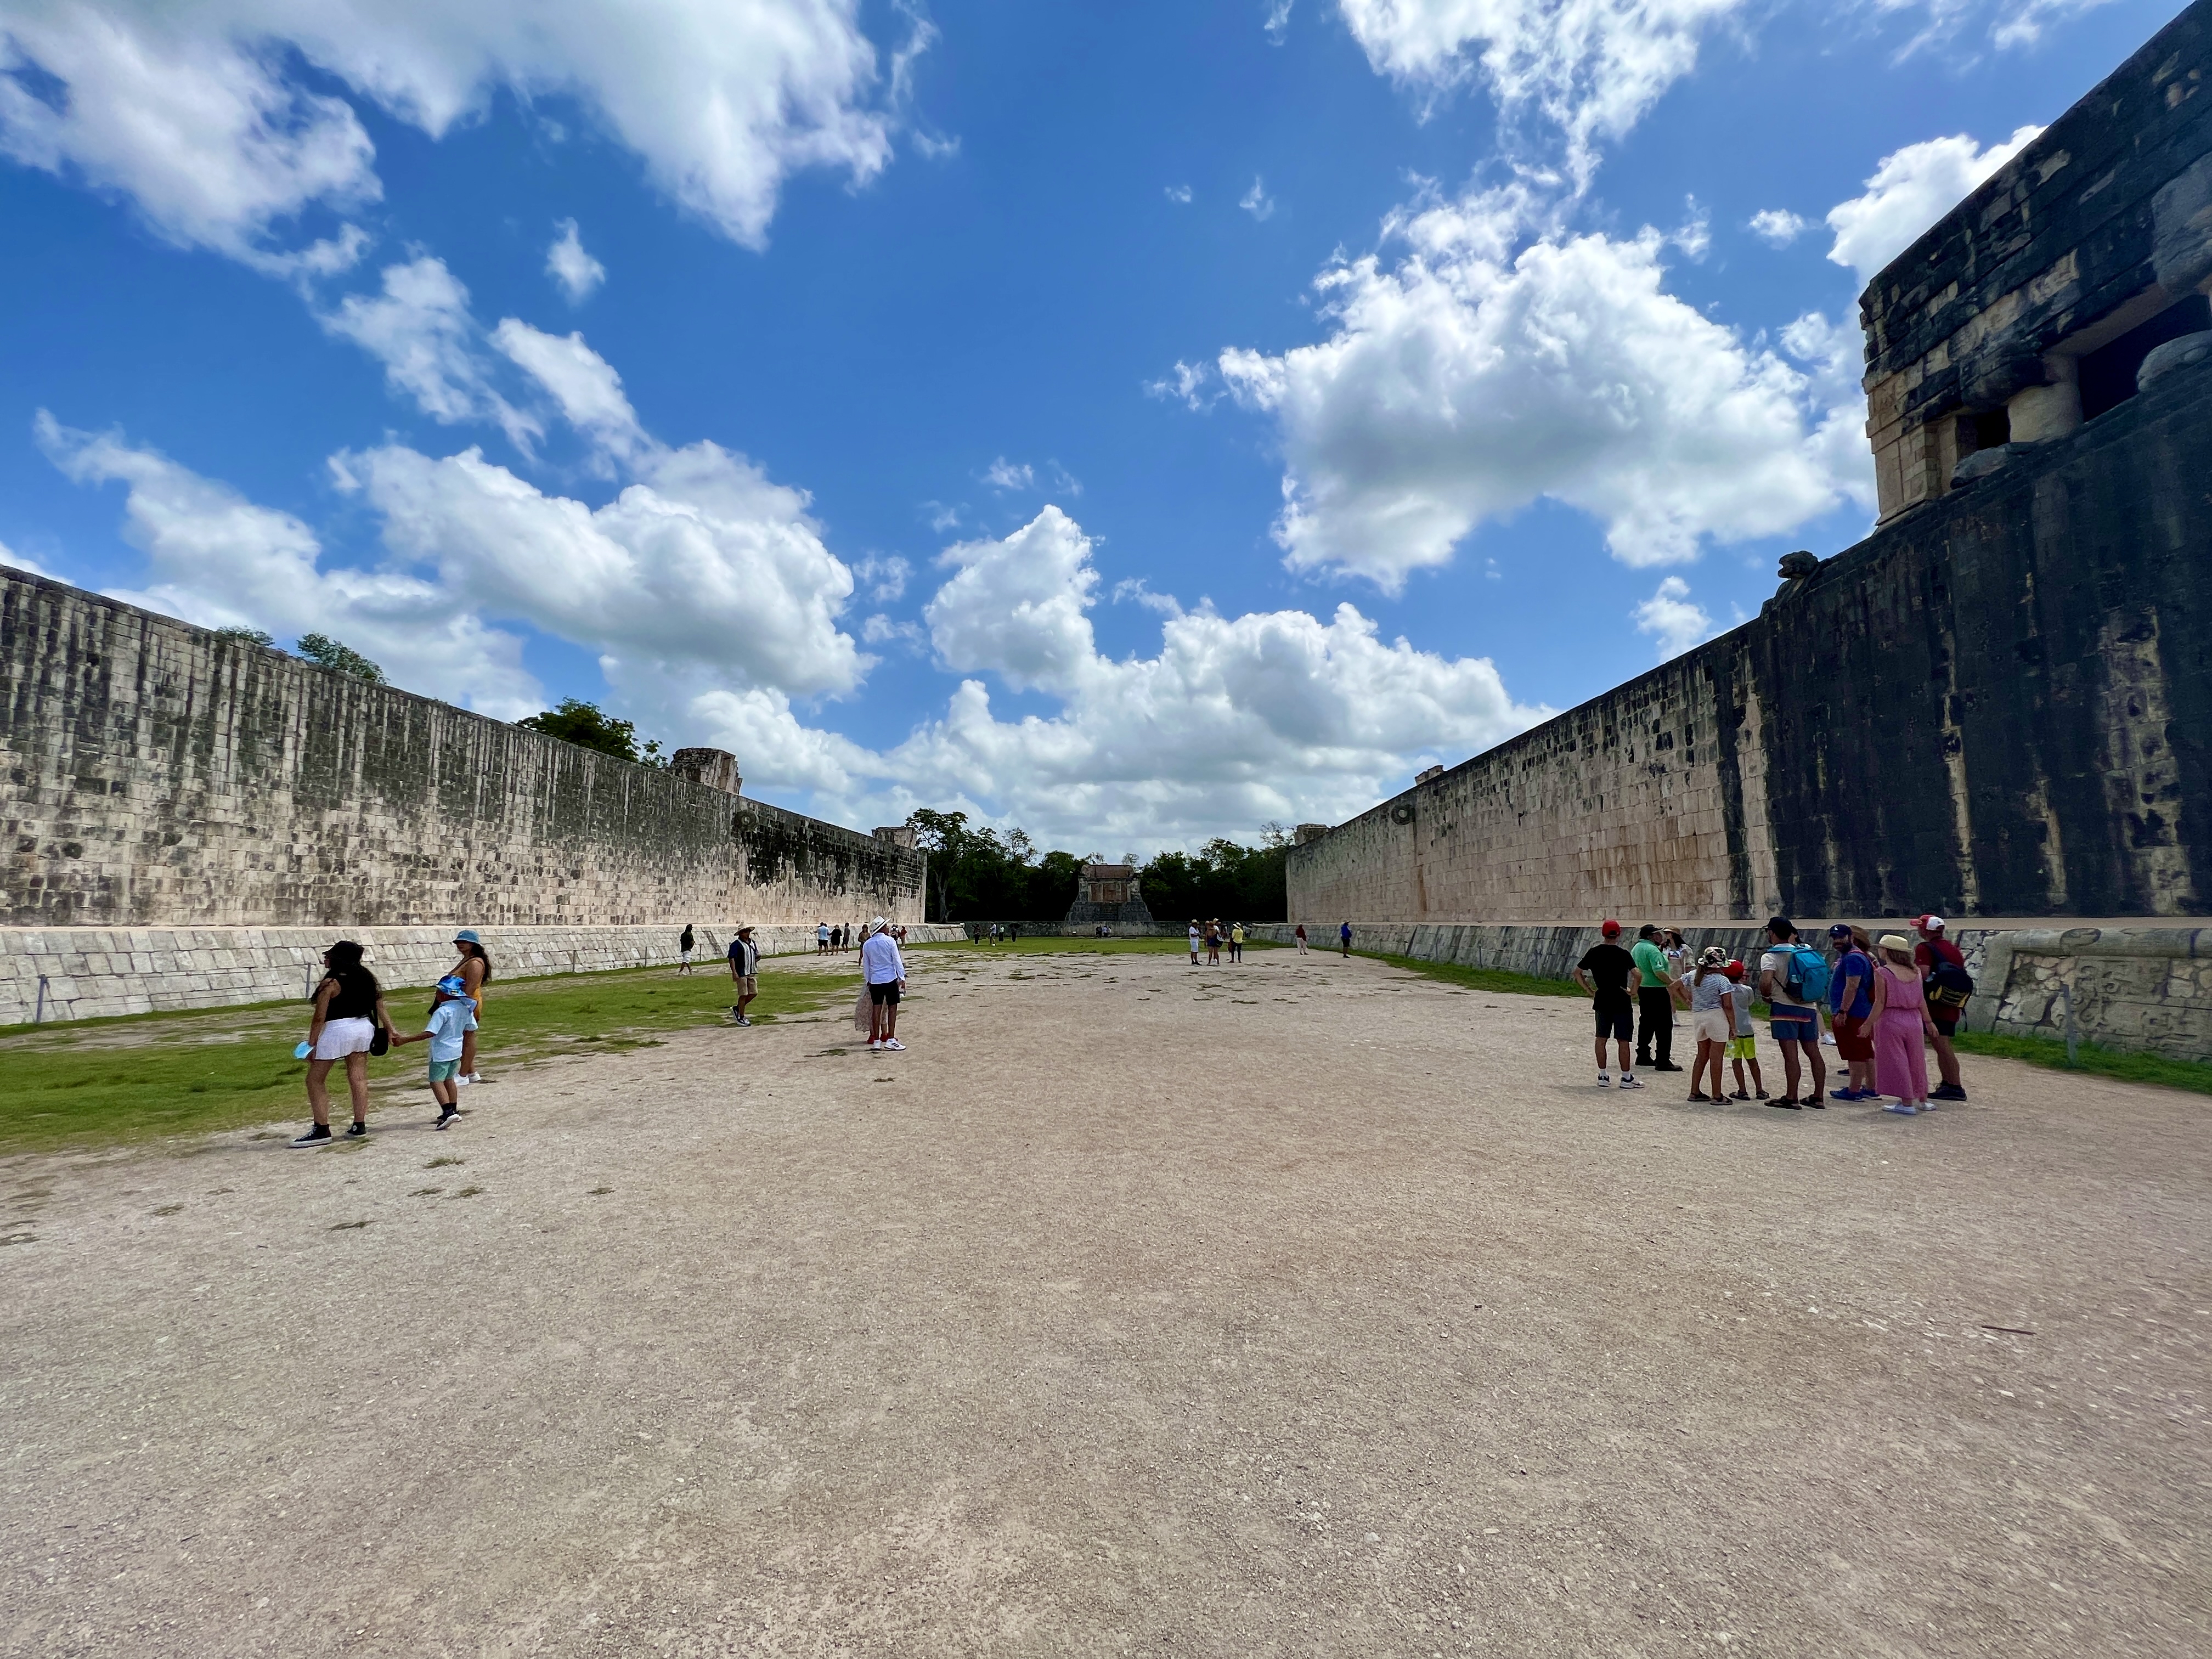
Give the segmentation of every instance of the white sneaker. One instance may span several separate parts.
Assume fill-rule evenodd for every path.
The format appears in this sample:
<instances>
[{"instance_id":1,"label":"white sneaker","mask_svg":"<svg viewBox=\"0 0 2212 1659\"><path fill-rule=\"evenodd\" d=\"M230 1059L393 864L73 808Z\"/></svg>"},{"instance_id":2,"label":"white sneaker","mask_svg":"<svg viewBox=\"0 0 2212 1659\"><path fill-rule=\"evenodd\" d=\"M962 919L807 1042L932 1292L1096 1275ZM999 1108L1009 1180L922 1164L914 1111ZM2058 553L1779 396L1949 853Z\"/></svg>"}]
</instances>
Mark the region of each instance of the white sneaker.
<instances>
[{"instance_id":1,"label":"white sneaker","mask_svg":"<svg viewBox=\"0 0 2212 1659\"><path fill-rule=\"evenodd\" d=\"M1623 1090L1634 1089L1640 1089L1644 1086L1640 1080L1631 1075L1623 1075L1619 1086Z\"/></svg>"},{"instance_id":2,"label":"white sneaker","mask_svg":"<svg viewBox=\"0 0 2212 1659\"><path fill-rule=\"evenodd\" d=\"M472 1075L457 1075L453 1080L456 1087L471 1086L476 1080Z\"/></svg>"},{"instance_id":3,"label":"white sneaker","mask_svg":"<svg viewBox=\"0 0 2212 1659\"><path fill-rule=\"evenodd\" d=\"M1832 1047L1837 1046L1834 1036L1831 1033L1824 1033L1820 1040L1823 1046Z\"/></svg>"},{"instance_id":4,"label":"white sneaker","mask_svg":"<svg viewBox=\"0 0 2212 1659\"><path fill-rule=\"evenodd\" d=\"M1601 1072L1598 1074L1597 1084L1601 1088L1608 1088L1612 1087L1610 1073Z\"/></svg>"},{"instance_id":5,"label":"white sneaker","mask_svg":"<svg viewBox=\"0 0 2212 1659\"><path fill-rule=\"evenodd\" d=\"M883 1051L905 1051L905 1046L895 1037L884 1041L881 1046Z\"/></svg>"},{"instance_id":6,"label":"white sneaker","mask_svg":"<svg viewBox=\"0 0 2212 1659\"><path fill-rule=\"evenodd\" d=\"M868 1051L876 1052L879 1050L882 1045L878 1040L871 1039L867 1044Z\"/></svg>"}]
</instances>

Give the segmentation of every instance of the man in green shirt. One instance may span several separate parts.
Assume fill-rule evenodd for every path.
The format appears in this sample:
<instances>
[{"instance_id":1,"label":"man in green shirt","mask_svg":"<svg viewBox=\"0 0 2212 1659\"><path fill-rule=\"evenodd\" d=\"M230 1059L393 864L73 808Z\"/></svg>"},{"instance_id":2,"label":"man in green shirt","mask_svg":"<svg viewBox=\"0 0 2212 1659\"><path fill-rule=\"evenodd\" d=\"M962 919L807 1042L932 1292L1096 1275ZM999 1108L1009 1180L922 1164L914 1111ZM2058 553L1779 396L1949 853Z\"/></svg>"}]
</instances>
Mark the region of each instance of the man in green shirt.
<instances>
[{"instance_id":1,"label":"man in green shirt","mask_svg":"<svg viewBox=\"0 0 2212 1659\"><path fill-rule=\"evenodd\" d=\"M1639 974L1638 997L1639 1012L1636 1064L1656 1072L1679 1072L1681 1068L1670 1060L1674 1020L1673 977L1666 956L1657 942L1658 929L1652 924L1643 925L1631 954Z\"/></svg>"}]
</instances>

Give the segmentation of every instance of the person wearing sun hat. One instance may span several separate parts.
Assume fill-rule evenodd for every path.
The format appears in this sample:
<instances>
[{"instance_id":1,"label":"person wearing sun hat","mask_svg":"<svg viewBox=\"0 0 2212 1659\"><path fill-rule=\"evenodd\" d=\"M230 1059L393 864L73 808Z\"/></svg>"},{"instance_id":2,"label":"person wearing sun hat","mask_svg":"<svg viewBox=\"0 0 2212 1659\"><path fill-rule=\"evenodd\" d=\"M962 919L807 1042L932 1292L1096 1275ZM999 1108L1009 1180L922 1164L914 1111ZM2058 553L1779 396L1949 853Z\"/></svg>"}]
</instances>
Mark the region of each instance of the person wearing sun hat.
<instances>
[{"instance_id":1,"label":"person wearing sun hat","mask_svg":"<svg viewBox=\"0 0 2212 1659\"><path fill-rule=\"evenodd\" d=\"M1966 972L1963 953L1944 936L1948 923L1942 916L1925 913L1917 919L1917 942L1913 950L1913 959L1922 975L1924 991L1931 989L1936 978L1965 980ZM1941 1080L1930 1098L1957 1103L1966 1102L1958 1058L1952 1040L1964 1007L1945 1005L1930 997L1928 1003L1934 1030L1933 1040Z\"/></svg>"},{"instance_id":2,"label":"person wearing sun hat","mask_svg":"<svg viewBox=\"0 0 2212 1659\"><path fill-rule=\"evenodd\" d=\"M1876 1088L1881 1095L1895 1097L1882 1110L1904 1116L1929 1109L1923 1036L1932 1041L1936 1033L1910 944L1901 934L1886 933L1875 942L1882 962L1875 973L1874 1014Z\"/></svg>"},{"instance_id":3,"label":"person wearing sun hat","mask_svg":"<svg viewBox=\"0 0 2212 1659\"><path fill-rule=\"evenodd\" d=\"M458 930L453 941L461 955L447 976L459 976L464 982L465 994L471 1002L477 1022L480 1021L486 985L492 974L492 964L477 931L466 927ZM477 1024L472 1021L465 1034L458 1073L453 1080L456 1086L466 1086L483 1081L477 1070Z\"/></svg>"},{"instance_id":4,"label":"person wearing sun hat","mask_svg":"<svg viewBox=\"0 0 2212 1659\"><path fill-rule=\"evenodd\" d=\"M867 923L860 951L864 981L871 1005L870 1050L880 1052L899 1052L905 1048L896 1035L898 1007L905 988L906 975L897 942L890 933L885 918L878 915Z\"/></svg>"}]
</instances>

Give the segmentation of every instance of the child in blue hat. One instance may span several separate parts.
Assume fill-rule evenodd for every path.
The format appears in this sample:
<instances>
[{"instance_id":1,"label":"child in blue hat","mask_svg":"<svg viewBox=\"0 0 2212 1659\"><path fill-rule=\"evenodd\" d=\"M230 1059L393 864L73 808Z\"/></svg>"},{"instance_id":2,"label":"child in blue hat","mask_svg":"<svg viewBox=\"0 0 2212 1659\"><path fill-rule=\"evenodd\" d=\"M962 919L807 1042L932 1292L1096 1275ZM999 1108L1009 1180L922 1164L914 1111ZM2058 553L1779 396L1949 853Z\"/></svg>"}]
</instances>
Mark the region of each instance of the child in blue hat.
<instances>
[{"instance_id":1,"label":"child in blue hat","mask_svg":"<svg viewBox=\"0 0 2212 1659\"><path fill-rule=\"evenodd\" d=\"M394 1037L395 1044L428 1039L430 1043L428 1079L433 1097L441 1109L434 1128L445 1131L458 1115L456 1076L461 1061L465 1035L477 1028L474 1000L467 995L465 983L459 975L449 975L437 982L435 997L424 1030L414 1036Z\"/></svg>"}]
</instances>

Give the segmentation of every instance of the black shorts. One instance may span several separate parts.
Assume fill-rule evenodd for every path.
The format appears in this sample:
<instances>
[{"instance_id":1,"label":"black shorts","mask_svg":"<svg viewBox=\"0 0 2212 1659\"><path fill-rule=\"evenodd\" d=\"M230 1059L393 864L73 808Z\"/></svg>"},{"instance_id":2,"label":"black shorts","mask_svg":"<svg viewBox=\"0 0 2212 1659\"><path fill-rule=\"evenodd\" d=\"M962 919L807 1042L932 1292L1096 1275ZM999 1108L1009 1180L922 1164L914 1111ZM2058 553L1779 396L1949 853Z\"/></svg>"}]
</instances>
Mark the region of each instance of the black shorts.
<instances>
[{"instance_id":1,"label":"black shorts","mask_svg":"<svg viewBox=\"0 0 2212 1659\"><path fill-rule=\"evenodd\" d=\"M882 983L872 983L868 988L872 1001L877 1005L898 1005L901 996L901 988L897 981Z\"/></svg>"},{"instance_id":2,"label":"black shorts","mask_svg":"<svg viewBox=\"0 0 2212 1659\"><path fill-rule=\"evenodd\" d=\"M1948 1039L1955 1035L1956 1029L1965 1011L1961 1008L1947 1008L1930 1003L1929 1006L1929 1016L1939 1035Z\"/></svg>"},{"instance_id":3,"label":"black shorts","mask_svg":"<svg viewBox=\"0 0 2212 1659\"><path fill-rule=\"evenodd\" d=\"M1610 1036L1622 1042L1633 1042L1634 1008L1624 997L1616 1003L1600 999L1595 1005L1596 1036L1601 1041Z\"/></svg>"}]
</instances>

